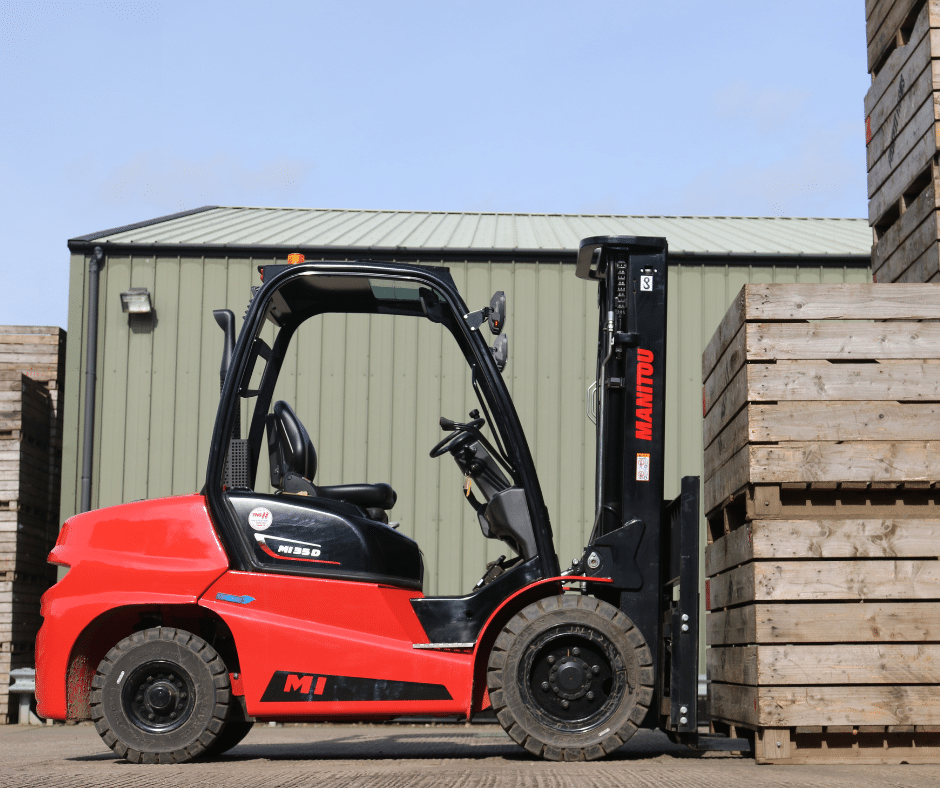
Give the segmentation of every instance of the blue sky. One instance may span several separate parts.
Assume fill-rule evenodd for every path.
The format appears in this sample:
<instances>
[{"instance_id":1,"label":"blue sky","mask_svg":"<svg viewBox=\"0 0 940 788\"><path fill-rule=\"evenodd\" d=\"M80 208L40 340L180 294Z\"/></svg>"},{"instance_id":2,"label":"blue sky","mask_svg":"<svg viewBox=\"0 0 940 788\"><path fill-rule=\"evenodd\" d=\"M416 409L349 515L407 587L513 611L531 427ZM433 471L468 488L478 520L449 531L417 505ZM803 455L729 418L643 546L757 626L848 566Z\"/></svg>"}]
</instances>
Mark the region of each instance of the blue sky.
<instances>
[{"instance_id":1,"label":"blue sky","mask_svg":"<svg viewBox=\"0 0 940 788\"><path fill-rule=\"evenodd\" d=\"M355 2L36 2L0 1L0 123L4 146L0 311L0 324L67 325L68 238L207 204L438 210L652 214L866 217L863 96L868 87L862 0L764 2L523 2Z\"/></svg>"}]
</instances>

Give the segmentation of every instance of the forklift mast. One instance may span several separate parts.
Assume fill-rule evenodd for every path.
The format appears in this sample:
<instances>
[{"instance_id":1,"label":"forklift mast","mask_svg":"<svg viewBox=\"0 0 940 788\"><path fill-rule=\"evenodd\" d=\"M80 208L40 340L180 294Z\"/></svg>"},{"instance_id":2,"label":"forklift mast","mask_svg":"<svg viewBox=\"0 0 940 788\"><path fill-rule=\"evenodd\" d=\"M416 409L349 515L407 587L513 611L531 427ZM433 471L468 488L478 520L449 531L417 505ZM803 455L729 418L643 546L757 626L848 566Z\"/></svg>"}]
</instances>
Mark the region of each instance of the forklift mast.
<instances>
[{"instance_id":1,"label":"forklift mast","mask_svg":"<svg viewBox=\"0 0 940 788\"><path fill-rule=\"evenodd\" d=\"M633 621L653 651L657 668L656 695L647 724L694 737L697 727L698 641L698 478L683 478L681 496L674 501L664 501L664 466L667 317L667 242L662 237L591 237L581 241L576 272L580 278L598 281L599 331L596 381L589 391L588 413L597 427L595 501L595 522L579 569L587 576L610 578L613 583L600 593Z\"/></svg>"}]
</instances>

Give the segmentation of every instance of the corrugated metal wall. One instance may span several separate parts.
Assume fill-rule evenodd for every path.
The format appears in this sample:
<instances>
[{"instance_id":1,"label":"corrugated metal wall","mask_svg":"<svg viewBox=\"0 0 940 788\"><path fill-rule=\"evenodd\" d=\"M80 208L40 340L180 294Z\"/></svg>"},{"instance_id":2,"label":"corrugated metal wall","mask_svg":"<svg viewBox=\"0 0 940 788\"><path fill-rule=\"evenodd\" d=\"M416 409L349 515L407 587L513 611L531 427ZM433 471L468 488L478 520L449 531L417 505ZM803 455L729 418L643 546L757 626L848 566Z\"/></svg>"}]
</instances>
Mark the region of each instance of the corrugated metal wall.
<instances>
[{"instance_id":1,"label":"corrugated metal wall","mask_svg":"<svg viewBox=\"0 0 940 788\"><path fill-rule=\"evenodd\" d=\"M426 593L467 593L503 544L482 538L472 509L462 500L462 478L450 458L430 459L427 450L443 436L436 422L440 414L459 419L476 405L464 359L450 336L429 322L399 317L327 315L310 321L297 338L294 361L284 369L276 396L291 402L311 434L321 462L317 480L325 484L388 480L400 495L391 517L422 546L427 566ZM109 258L102 269L93 507L193 491L202 487L218 396L221 334L210 313L225 306L242 316L261 260L143 256ZM505 374L533 452L563 565L580 553L592 520L595 434L585 415L585 392L594 375L597 325L596 286L575 278L573 265L473 262L447 265L471 309L485 305L495 289L507 293L510 358ZM871 273L865 268L735 266L672 264L669 274L669 355L667 373L667 497L678 494L680 476L702 474L701 353L737 291L750 282L868 282ZM79 417L83 410L84 382L86 257L72 258L62 495L62 519L77 511L81 475ZM152 322L121 313L119 294L131 287L148 287L157 313Z\"/></svg>"}]
</instances>

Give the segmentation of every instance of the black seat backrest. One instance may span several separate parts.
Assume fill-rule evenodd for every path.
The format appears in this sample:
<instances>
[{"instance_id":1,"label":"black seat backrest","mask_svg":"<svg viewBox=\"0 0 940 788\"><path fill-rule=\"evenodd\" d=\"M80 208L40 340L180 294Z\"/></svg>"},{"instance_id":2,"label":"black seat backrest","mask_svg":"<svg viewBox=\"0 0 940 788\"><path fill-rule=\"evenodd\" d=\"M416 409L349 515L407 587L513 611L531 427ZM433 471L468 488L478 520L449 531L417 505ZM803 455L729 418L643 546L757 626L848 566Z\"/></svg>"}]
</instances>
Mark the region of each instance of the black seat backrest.
<instances>
[{"instance_id":1,"label":"black seat backrest","mask_svg":"<svg viewBox=\"0 0 940 788\"><path fill-rule=\"evenodd\" d=\"M265 419L269 453L271 485L282 490L285 476L289 473L294 473L312 482L317 470L317 454L305 428L290 406L285 401L276 401L271 412Z\"/></svg>"}]
</instances>

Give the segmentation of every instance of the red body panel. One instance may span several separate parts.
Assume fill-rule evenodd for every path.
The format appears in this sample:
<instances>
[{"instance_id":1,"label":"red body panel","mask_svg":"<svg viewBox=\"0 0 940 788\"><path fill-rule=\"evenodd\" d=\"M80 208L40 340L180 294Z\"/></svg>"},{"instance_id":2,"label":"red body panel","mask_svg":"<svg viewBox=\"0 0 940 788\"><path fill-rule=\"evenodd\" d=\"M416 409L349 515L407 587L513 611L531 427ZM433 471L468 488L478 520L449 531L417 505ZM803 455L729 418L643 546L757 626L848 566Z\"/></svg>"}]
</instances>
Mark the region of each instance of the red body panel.
<instances>
[{"instance_id":1,"label":"red body panel","mask_svg":"<svg viewBox=\"0 0 940 788\"><path fill-rule=\"evenodd\" d=\"M360 582L229 571L207 591L201 603L226 621L235 638L248 713L259 718L321 719L343 717L369 718L416 714L468 714L474 659L470 651L464 653L414 649L413 644L428 641L408 600L423 596L417 591ZM410 700L403 698L391 699L327 700L330 682L342 678L362 679L438 687L437 693L451 698ZM269 686L279 691L299 689L305 680L309 698L297 693L296 700L261 700ZM230 600L251 597L247 604Z\"/></svg>"},{"instance_id":2,"label":"red body panel","mask_svg":"<svg viewBox=\"0 0 940 788\"><path fill-rule=\"evenodd\" d=\"M48 559L53 563L71 567L65 577L42 596L41 611L44 621L37 638L36 667L36 695L39 714L49 719L67 718L66 684L72 650L80 634L97 618L112 609L139 604L191 604L196 602L206 588L229 568L228 559L211 523L203 495L190 495L111 507L75 516L66 522Z\"/></svg>"}]
</instances>

